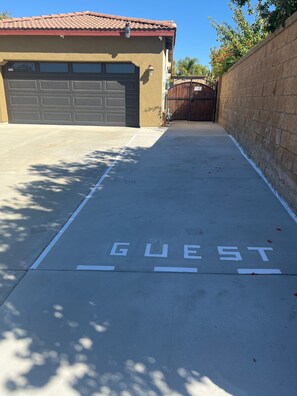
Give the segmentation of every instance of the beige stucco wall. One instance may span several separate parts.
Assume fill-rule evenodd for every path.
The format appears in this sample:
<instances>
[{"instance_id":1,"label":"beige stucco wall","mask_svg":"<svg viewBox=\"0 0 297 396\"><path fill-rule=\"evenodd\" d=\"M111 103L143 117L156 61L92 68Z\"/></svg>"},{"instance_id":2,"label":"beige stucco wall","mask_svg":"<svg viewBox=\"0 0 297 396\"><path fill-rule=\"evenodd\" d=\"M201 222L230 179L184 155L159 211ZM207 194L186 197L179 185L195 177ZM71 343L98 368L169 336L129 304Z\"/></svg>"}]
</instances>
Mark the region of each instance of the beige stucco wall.
<instances>
[{"instance_id":1,"label":"beige stucco wall","mask_svg":"<svg viewBox=\"0 0 297 396\"><path fill-rule=\"evenodd\" d=\"M6 105L5 95L4 88L4 84L3 80L2 73L0 73L0 122L6 122L8 121L8 117ZM1 68L1 63L0 66Z\"/></svg>"},{"instance_id":2,"label":"beige stucco wall","mask_svg":"<svg viewBox=\"0 0 297 396\"><path fill-rule=\"evenodd\" d=\"M140 127L153 126L160 126L162 122L162 107L164 63L164 56L165 40L160 40L159 37L132 37L129 39L122 37L69 37L65 36L64 38L48 36L49 37L33 36L14 37L0 36L0 62L13 60L50 61L66 61L70 62L74 61L99 62L132 62L139 68L140 78ZM0 122L7 122L7 116L2 76L0 79ZM154 68L154 72L152 76L148 77L147 67L151 64Z\"/></svg>"},{"instance_id":3,"label":"beige stucco wall","mask_svg":"<svg viewBox=\"0 0 297 396\"><path fill-rule=\"evenodd\" d=\"M221 80L219 86L219 105L218 122L235 137L261 169L269 180L297 213L297 12L287 20L286 28L282 28L268 37L226 73Z\"/></svg>"}]
</instances>

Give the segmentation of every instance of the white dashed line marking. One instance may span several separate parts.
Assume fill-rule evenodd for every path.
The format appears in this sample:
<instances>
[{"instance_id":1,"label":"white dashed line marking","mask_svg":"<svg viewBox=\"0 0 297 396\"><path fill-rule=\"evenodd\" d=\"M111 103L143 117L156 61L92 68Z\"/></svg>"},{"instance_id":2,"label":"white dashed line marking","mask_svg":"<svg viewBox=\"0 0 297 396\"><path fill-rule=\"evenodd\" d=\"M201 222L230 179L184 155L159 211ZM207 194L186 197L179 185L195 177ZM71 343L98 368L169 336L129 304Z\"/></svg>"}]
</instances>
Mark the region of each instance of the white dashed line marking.
<instances>
[{"instance_id":1,"label":"white dashed line marking","mask_svg":"<svg viewBox=\"0 0 297 396\"><path fill-rule=\"evenodd\" d=\"M167 272L184 273L197 273L198 271L198 269L197 268L181 267L154 267L154 271L157 272Z\"/></svg>"},{"instance_id":2,"label":"white dashed line marking","mask_svg":"<svg viewBox=\"0 0 297 396\"><path fill-rule=\"evenodd\" d=\"M282 274L282 272L278 269L239 269L237 270L239 274L245 274L249 275L256 274L263 275L261 274L274 275Z\"/></svg>"},{"instance_id":3,"label":"white dashed line marking","mask_svg":"<svg viewBox=\"0 0 297 396\"><path fill-rule=\"evenodd\" d=\"M87 265L78 265L76 269L78 270L95 271L112 271L116 268L113 266L105 266Z\"/></svg>"}]
</instances>

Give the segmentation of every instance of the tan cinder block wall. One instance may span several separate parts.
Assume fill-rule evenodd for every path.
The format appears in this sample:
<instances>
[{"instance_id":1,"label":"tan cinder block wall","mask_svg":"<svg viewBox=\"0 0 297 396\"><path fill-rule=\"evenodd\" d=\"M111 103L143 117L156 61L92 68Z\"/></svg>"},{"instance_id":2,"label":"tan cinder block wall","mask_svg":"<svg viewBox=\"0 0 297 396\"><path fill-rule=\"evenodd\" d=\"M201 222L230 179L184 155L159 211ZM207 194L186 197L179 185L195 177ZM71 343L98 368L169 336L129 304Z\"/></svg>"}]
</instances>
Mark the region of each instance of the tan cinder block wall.
<instances>
[{"instance_id":1,"label":"tan cinder block wall","mask_svg":"<svg viewBox=\"0 0 297 396\"><path fill-rule=\"evenodd\" d=\"M218 121L227 131L235 137L245 150L260 168L272 184L285 199L295 212L297 212L297 12L287 20L286 28L282 28L270 35L228 71L222 78L219 85Z\"/></svg>"},{"instance_id":2,"label":"tan cinder block wall","mask_svg":"<svg viewBox=\"0 0 297 396\"><path fill-rule=\"evenodd\" d=\"M61 38L58 36L54 37L28 36L0 36L0 63L13 60L50 61L66 61L70 62L74 61L97 62L124 62L131 61L139 68L140 80L140 107L139 111L141 127L152 126L160 126L162 122L162 92L163 66L165 39L161 40L157 37L132 37L129 39L122 37L67 37ZM2 76L0 78L0 122L7 122L7 115ZM146 71L150 63L154 68L154 73L148 80Z\"/></svg>"}]
</instances>

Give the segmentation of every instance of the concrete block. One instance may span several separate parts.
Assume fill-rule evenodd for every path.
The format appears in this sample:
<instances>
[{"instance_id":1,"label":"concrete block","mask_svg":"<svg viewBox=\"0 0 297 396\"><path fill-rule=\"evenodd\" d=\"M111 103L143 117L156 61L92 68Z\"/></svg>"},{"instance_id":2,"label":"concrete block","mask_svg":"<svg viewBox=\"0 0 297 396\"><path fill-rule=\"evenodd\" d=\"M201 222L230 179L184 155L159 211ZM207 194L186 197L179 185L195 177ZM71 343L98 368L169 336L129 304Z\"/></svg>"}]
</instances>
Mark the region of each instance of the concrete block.
<instances>
[{"instance_id":1,"label":"concrete block","mask_svg":"<svg viewBox=\"0 0 297 396\"><path fill-rule=\"evenodd\" d=\"M275 96L268 96L270 97L265 96L263 102L263 108L264 110L275 111L278 107L278 98Z\"/></svg>"},{"instance_id":2,"label":"concrete block","mask_svg":"<svg viewBox=\"0 0 297 396\"><path fill-rule=\"evenodd\" d=\"M283 79L279 80L276 83L275 95L278 96L282 95L284 94L285 80Z\"/></svg>"},{"instance_id":3,"label":"concrete block","mask_svg":"<svg viewBox=\"0 0 297 396\"><path fill-rule=\"evenodd\" d=\"M296 56L294 58L283 63L283 67L282 76L284 78L294 76L296 77L297 75L297 53Z\"/></svg>"},{"instance_id":4,"label":"concrete block","mask_svg":"<svg viewBox=\"0 0 297 396\"><path fill-rule=\"evenodd\" d=\"M290 133L286 131L282 131L282 133L280 143L281 147L287 149L287 150L289 149L289 145L291 133Z\"/></svg>"},{"instance_id":5,"label":"concrete block","mask_svg":"<svg viewBox=\"0 0 297 396\"><path fill-rule=\"evenodd\" d=\"M264 84L263 96L270 96L275 95L276 89L276 81L271 81Z\"/></svg>"},{"instance_id":6,"label":"concrete block","mask_svg":"<svg viewBox=\"0 0 297 396\"><path fill-rule=\"evenodd\" d=\"M286 45L288 38L288 29L284 29L271 40L273 46L273 50L276 51L282 48Z\"/></svg>"},{"instance_id":7,"label":"concrete block","mask_svg":"<svg viewBox=\"0 0 297 396\"><path fill-rule=\"evenodd\" d=\"M296 40L297 36L297 23L295 20L295 23L294 23L287 28L288 34L287 39L287 43L289 43Z\"/></svg>"},{"instance_id":8,"label":"concrete block","mask_svg":"<svg viewBox=\"0 0 297 396\"><path fill-rule=\"evenodd\" d=\"M287 145L288 150L289 150L296 155L297 155L297 134L290 134L289 138L288 147Z\"/></svg>"},{"instance_id":9,"label":"concrete block","mask_svg":"<svg viewBox=\"0 0 297 396\"><path fill-rule=\"evenodd\" d=\"M282 157L281 161L285 168L286 168L291 171L293 167L294 158L294 154L293 154L289 151L284 149L282 153Z\"/></svg>"},{"instance_id":10,"label":"concrete block","mask_svg":"<svg viewBox=\"0 0 297 396\"><path fill-rule=\"evenodd\" d=\"M296 134L297 128L297 115L295 114L290 114L284 113L283 116L283 129L285 130Z\"/></svg>"},{"instance_id":11,"label":"concrete block","mask_svg":"<svg viewBox=\"0 0 297 396\"><path fill-rule=\"evenodd\" d=\"M294 156L293 165L292 171L296 177L297 175L297 155Z\"/></svg>"},{"instance_id":12,"label":"concrete block","mask_svg":"<svg viewBox=\"0 0 297 396\"><path fill-rule=\"evenodd\" d=\"M284 79L284 89L283 94L286 95L296 95L297 89L297 76L295 77L291 77Z\"/></svg>"},{"instance_id":13,"label":"concrete block","mask_svg":"<svg viewBox=\"0 0 297 396\"><path fill-rule=\"evenodd\" d=\"M287 44L282 48L281 52L281 56L280 60L283 62L285 62L295 57L297 52L297 40L295 40Z\"/></svg>"},{"instance_id":14,"label":"concrete block","mask_svg":"<svg viewBox=\"0 0 297 396\"><path fill-rule=\"evenodd\" d=\"M277 99L277 110L285 113L295 114L296 113L297 105L297 96L279 96Z\"/></svg>"}]
</instances>

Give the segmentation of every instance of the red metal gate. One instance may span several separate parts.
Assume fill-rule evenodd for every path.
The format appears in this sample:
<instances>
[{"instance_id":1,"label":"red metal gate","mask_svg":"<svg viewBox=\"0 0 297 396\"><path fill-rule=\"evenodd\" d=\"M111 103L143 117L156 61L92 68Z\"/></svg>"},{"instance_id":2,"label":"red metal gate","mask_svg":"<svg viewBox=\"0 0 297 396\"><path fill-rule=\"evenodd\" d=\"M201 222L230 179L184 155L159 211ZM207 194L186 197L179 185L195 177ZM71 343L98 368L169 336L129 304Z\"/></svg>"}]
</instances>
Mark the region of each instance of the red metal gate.
<instances>
[{"instance_id":1,"label":"red metal gate","mask_svg":"<svg viewBox=\"0 0 297 396\"><path fill-rule=\"evenodd\" d=\"M201 83L191 81L175 85L169 89L167 100L169 113L171 114L172 120L207 121L214 121L215 114L216 94L216 86L211 87Z\"/></svg>"}]
</instances>

